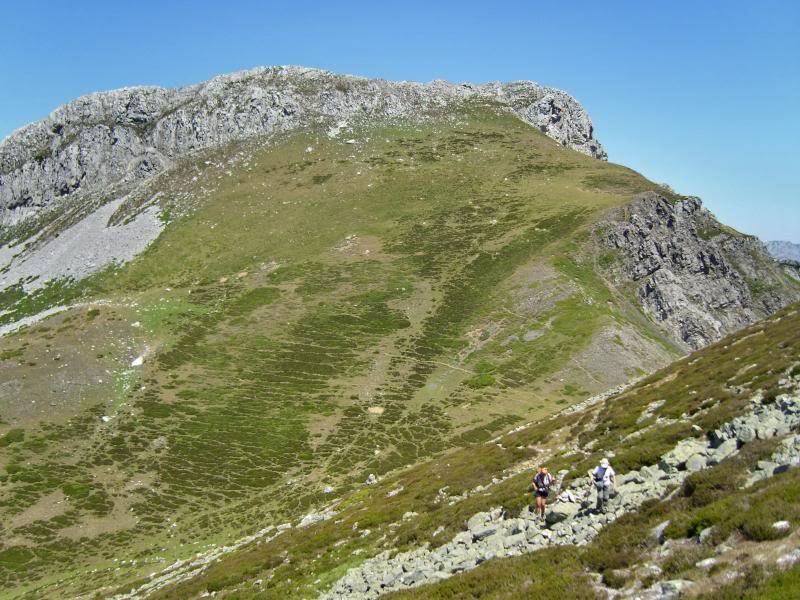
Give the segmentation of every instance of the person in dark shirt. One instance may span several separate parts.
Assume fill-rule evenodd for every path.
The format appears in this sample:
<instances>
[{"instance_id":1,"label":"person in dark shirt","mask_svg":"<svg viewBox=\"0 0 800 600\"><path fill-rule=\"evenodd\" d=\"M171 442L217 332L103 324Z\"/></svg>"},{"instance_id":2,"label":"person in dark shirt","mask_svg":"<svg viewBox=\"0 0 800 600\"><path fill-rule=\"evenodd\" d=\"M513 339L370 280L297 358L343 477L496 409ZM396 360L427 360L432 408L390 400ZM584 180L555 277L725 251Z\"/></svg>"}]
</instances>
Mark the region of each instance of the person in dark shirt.
<instances>
[{"instance_id":1,"label":"person in dark shirt","mask_svg":"<svg viewBox=\"0 0 800 600\"><path fill-rule=\"evenodd\" d=\"M546 504L550 489L553 482L553 478L547 467L539 466L531 482L531 489L533 490L536 500L536 507L535 512L543 521L545 518Z\"/></svg>"}]
</instances>

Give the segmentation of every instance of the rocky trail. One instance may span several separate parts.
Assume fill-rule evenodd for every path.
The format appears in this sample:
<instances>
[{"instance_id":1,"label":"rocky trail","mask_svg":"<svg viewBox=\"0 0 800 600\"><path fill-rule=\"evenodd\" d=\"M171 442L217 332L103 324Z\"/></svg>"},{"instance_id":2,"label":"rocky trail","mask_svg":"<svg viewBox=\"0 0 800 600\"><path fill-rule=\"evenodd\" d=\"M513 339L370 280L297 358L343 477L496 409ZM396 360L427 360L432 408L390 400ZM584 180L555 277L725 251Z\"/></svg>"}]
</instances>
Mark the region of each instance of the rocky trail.
<instances>
[{"instance_id":1,"label":"rocky trail","mask_svg":"<svg viewBox=\"0 0 800 600\"><path fill-rule=\"evenodd\" d=\"M347 572L322 598L328 600L339 598L374 598L386 593L432 583L471 569L488 560L534 552L548 546L569 544L584 545L591 541L603 527L625 514L636 510L647 500L663 498L679 487L689 475L737 454L742 446L753 441L785 436L769 460L759 461L749 478L748 485L800 464L800 435L790 433L800 427L800 395L796 381L794 393L778 396L773 404L764 404L759 393L750 399L752 408L748 413L732 420L706 438L690 438L681 441L656 463L619 476L616 498L612 499L608 514L599 514L593 509L596 493L586 479L573 481L560 493L547 515L546 523L542 523L527 509L517 517L507 516L501 508L475 514L468 520L466 530L458 534L449 542L433 550L426 546L394 555L386 551ZM637 597L649 598L673 597L691 586L691 582L659 581L643 592L639 591Z\"/></svg>"},{"instance_id":2,"label":"rocky trail","mask_svg":"<svg viewBox=\"0 0 800 600\"><path fill-rule=\"evenodd\" d=\"M397 554L387 550L351 569L322 596L321 600L374 598L388 593L436 582L475 568L487 560L521 555L556 545L584 545L592 541L603 528L625 514L636 510L649 500L666 498L692 474L738 454L743 446L753 441L782 437L778 447L767 460L758 461L747 480L747 487L800 464L800 433L793 433L800 429L800 378L795 377L791 393L778 396L773 403L765 403L759 391L751 397L749 412L730 421L705 438L689 438L680 441L656 463L618 476L617 495L611 500L608 514L595 512L596 492L587 478L575 480L562 488L563 471L559 473L554 489L560 490L543 523L528 508L513 518L501 508L475 514L467 520L465 529L444 545L432 550L427 545ZM163 588L193 579L222 557L254 543L265 543L293 528L304 528L336 516L337 499L319 512L307 514L295 524L272 525L225 546L212 548L191 558L178 561L152 576L148 582L126 594L114 596L115 600L143 598ZM691 581L668 580L654 582L649 588L636 590L635 597L642 599L675 597L693 585ZM571 413L591 407L633 385L636 381L607 391L566 409L561 413ZM777 560L782 568L800 560L800 551L795 550ZM624 597L627 592L606 588L597 582L610 597ZM484 491L502 479L497 479L471 492ZM659 537L667 523L663 523L650 534ZM503 475L518 474L521 469L513 468ZM461 497L447 497L451 501L460 501Z\"/></svg>"}]
</instances>

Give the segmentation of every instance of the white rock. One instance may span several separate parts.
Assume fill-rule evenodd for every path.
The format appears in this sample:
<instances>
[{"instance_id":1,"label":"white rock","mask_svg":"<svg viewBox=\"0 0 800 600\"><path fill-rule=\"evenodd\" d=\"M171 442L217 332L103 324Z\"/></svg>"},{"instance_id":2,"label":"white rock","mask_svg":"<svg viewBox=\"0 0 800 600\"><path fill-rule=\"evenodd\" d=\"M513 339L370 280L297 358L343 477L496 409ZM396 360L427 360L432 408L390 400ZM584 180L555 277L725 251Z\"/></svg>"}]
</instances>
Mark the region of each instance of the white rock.
<instances>
[{"instance_id":1,"label":"white rock","mask_svg":"<svg viewBox=\"0 0 800 600\"><path fill-rule=\"evenodd\" d=\"M800 548L794 550L779 557L776 562L780 568L787 568L793 565L800 560Z\"/></svg>"},{"instance_id":2,"label":"white rock","mask_svg":"<svg viewBox=\"0 0 800 600\"><path fill-rule=\"evenodd\" d=\"M704 570L709 569L718 563L718 560L712 557L696 562L695 565L696 567Z\"/></svg>"},{"instance_id":3,"label":"white rock","mask_svg":"<svg viewBox=\"0 0 800 600\"><path fill-rule=\"evenodd\" d=\"M791 526L789 522L785 520L781 520L773 523L772 528L779 531L785 531L789 530Z\"/></svg>"}]
</instances>

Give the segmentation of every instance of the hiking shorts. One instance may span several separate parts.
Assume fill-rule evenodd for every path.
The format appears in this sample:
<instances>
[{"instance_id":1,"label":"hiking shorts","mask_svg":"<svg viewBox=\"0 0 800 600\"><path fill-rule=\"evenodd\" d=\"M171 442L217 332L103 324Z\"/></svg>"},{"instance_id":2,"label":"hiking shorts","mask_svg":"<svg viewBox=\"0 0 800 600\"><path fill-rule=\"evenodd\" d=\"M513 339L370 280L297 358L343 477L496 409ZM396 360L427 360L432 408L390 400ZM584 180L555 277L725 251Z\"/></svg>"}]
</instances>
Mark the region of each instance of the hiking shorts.
<instances>
[{"instance_id":1,"label":"hiking shorts","mask_svg":"<svg viewBox=\"0 0 800 600\"><path fill-rule=\"evenodd\" d=\"M536 489L535 494L536 497L547 498L549 494L549 490L537 490Z\"/></svg>"}]
</instances>

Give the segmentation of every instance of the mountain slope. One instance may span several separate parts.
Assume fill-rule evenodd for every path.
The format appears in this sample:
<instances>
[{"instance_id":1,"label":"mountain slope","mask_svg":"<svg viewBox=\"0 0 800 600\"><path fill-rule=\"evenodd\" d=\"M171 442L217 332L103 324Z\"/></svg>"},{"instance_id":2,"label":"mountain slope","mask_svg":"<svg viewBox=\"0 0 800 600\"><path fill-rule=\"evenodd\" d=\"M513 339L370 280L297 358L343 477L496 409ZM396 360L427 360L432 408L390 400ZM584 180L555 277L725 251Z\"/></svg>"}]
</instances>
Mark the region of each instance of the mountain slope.
<instances>
[{"instance_id":1,"label":"mountain slope","mask_svg":"<svg viewBox=\"0 0 800 600\"><path fill-rule=\"evenodd\" d=\"M144 197L159 195L168 225L156 242L134 261L60 289L45 288L24 298L16 316L57 294L86 303L2 340L5 382L2 410L9 442L1 451L8 478L4 495L11 547L33 545L47 553L4 568L5 585L29 583L51 572L75 585L98 584L68 577L75 565L125 555L136 546L149 557L182 556L200 544L241 535L305 510L326 496L325 488L339 489L504 427L530 412L545 412L577 395L670 360L675 351L626 304L612 311L605 298L611 294L586 266L555 248L570 243L592 217L623 198L579 187L585 174L618 168L565 149L517 119L480 106L449 121L357 129L341 140L314 133L299 134L269 148L250 150L238 165L207 157L151 185ZM578 354L591 346L607 347L602 361ZM613 356L609 350L628 339L630 351Z\"/></svg>"},{"instance_id":2,"label":"mountain slope","mask_svg":"<svg viewBox=\"0 0 800 600\"><path fill-rule=\"evenodd\" d=\"M781 264L786 273L795 279L800 280L800 245L789 242L774 242L767 242L766 246L771 255Z\"/></svg>"},{"instance_id":3,"label":"mountain slope","mask_svg":"<svg viewBox=\"0 0 800 600\"><path fill-rule=\"evenodd\" d=\"M669 581L680 580L682 587L713 597L733 580L764 590L770 587L767 576L793 564L790 550L797 545L798 512L800 465L800 374L797 358L800 347L800 314L797 304L714 345L697 352L623 390L585 401L565 412L518 427L484 444L475 444L398 473L329 504L327 511L283 530L266 532L263 538L210 562L186 581L180 567L155 590L154 598L190 598L210 590L222 597L250 598L313 597L327 589L332 597L363 598L412 587L412 591L386 597L431 598L491 597L526 598L541 588L557 596L595 598L642 595L665 596ZM603 456L610 456L620 478L620 492L608 517L593 516L580 502L590 487L584 475ZM531 497L525 493L533 466L547 463L560 480L546 527L534 521L526 506ZM781 597L791 597L797 586L796 566ZM788 519L790 528L774 528L771 524ZM577 527L578 519L590 520L592 526Z\"/></svg>"},{"instance_id":4,"label":"mountain slope","mask_svg":"<svg viewBox=\"0 0 800 600\"><path fill-rule=\"evenodd\" d=\"M504 103L478 96L421 118L368 119L329 130L329 124L207 148L176 159L174 165L120 192L102 188L107 197L69 196L7 230L16 243L2 247L9 254L24 252L31 270L24 281L6 282L0 323L10 327L47 310L56 313L0 338L0 464L4 471L0 505L4 526L0 573L5 595L34 597L108 593L198 551L292 519L360 487L370 474L381 476L559 410L577 400L668 363L692 345L716 338L799 297L797 285L771 266L762 248L718 224L692 200L678 197L629 170L566 148L519 118ZM666 320L649 313L629 261L651 248L675 277L689 277L697 290L736 290L734 305L709 304L693 315L704 337L685 337ZM97 248L118 233L120 264L70 277L37 277L65 236L74 248ZM639 242L630 247L613 241L647 236L630 221L637 208L653 209L652 226L667 238L675 212L686 212L680 231L688 256L714 257L716 268L697 272L693 263ZM157 223L160 234L149 246L134 243L143 223ZM764 286L747 286L746 276L760 265ZM659 290L662 305L673 297L667 285Z\"/></svg>"}]
</instances>

